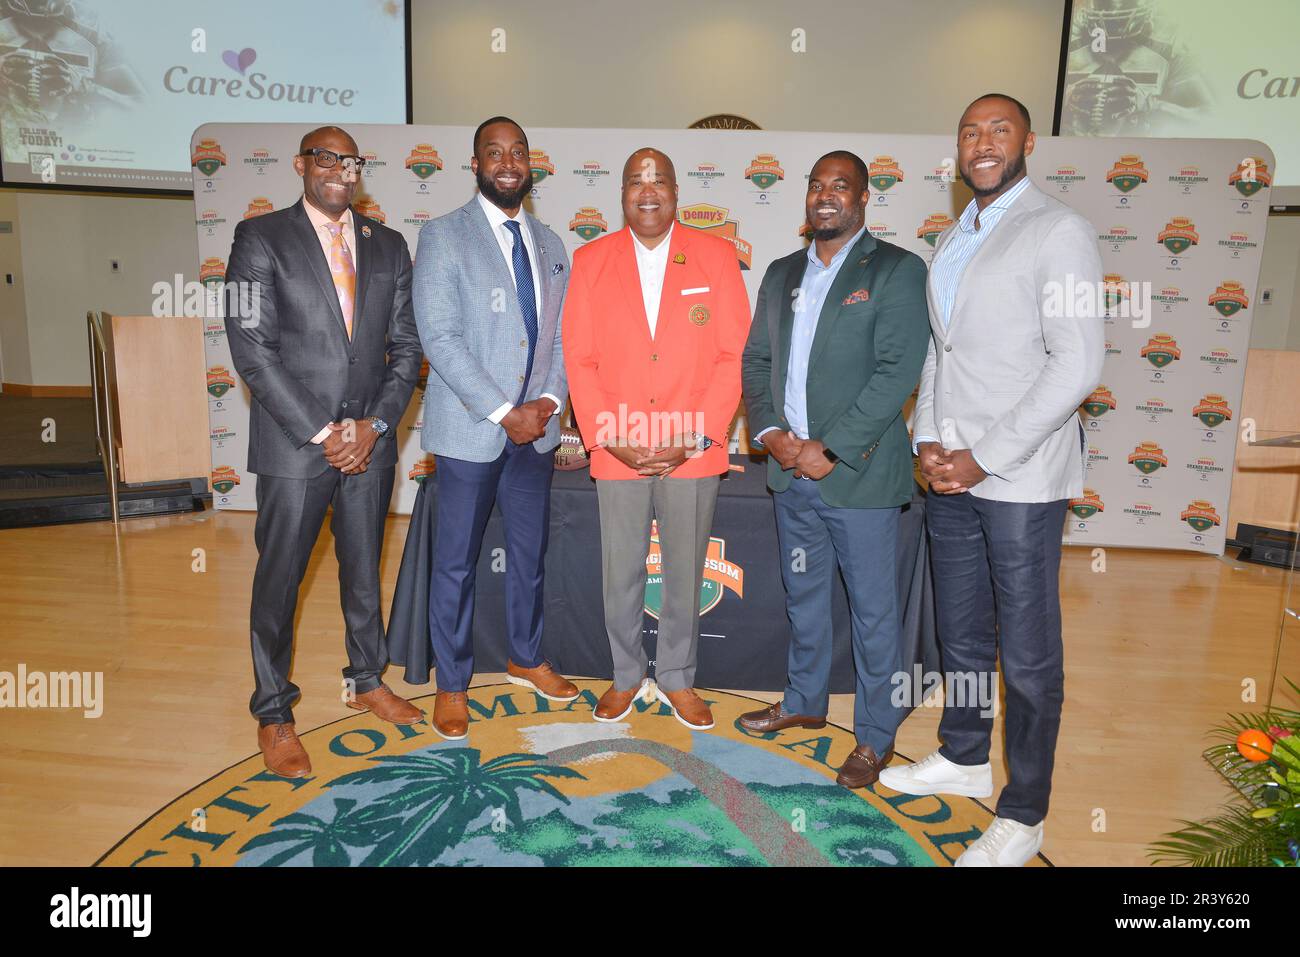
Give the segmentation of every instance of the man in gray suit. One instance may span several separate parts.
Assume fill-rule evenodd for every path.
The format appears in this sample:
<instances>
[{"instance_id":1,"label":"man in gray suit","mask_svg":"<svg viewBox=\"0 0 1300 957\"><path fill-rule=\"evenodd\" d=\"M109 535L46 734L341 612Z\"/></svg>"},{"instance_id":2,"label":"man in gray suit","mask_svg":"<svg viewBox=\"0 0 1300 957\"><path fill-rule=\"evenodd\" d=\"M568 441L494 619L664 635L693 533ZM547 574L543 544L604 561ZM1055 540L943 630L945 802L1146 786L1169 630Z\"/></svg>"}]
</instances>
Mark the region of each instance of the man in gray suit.
<instances>
[{"instance_id":1,"label":"man in gray suit","mask_svg":"<svg viewBox=\"0 0 1300 957\"><path fill-rule=\"evenodd\" d=\"M567 394L559 320L568 277L567 257L560 237L521 208L532 186L527 136L516 122L501 116L488 119L475 131L472 165L480 193L463 207L422 227L415 262L414 302L417 327L430 367L424 399L421 447L436 455L436 533L429 596L430 635L437 667L434 729L443 737L454 741L468 736L467 690L473 675L473 625L475 572L486 524L494 503L499 503L505 521L507 630L510 649L508 679L561 703L577 699L578 688L553 670L542 656L544 557L547 543L553 452L559 442L559 416Z\"/></svg>"},{"instance_id":2,"label":"man in gray suit","mask_svg":"<svg viewBox=\"0 0 1300 957\"><path fill-rule=\"evenodd\" d=\"M1058 583L1066 500L1083 493L1084 437L1076 409L1099 381L1104 355L1101 270L1094 227L1075 211L1038 190L1027 177L1025 159L1035 147L1027 109L1013 97L989 93L971 103L958 127L958 169L976 195L958 220L937 241L928 284L932 337L919 388L914 434L922 475L930 483L927 516L935 583L938 635L949 694L940 726L942 748L914 765L885 769L879 783L903 793L990 796L993 789L989 757L998 655L1007 692L1005 733L1009 782L1000 795L995 822L956 861L957 866L1020 866L1041 849L1063 696L1063 656ZM1096 293L1090 307L1074 291L1086 284Z\"/></svg>"},{"instance_id":3,"label":"man in gray suit","mask_svg":"<svg viewBox=\"0 0 1300 957\"><path fill-rule=\"evenodd\" d=\"M389 659L379 604L379 556L398 453L389 426L398 422L410 399L419 370L420 352L411 309L411 268L408 247L400 234L351 210L363 161L351 136L334 126L307 133L292 163L303 180L304 196L294 206L243 221L236 228L227 271L226 329L234 366L252 393L247 468L258 476L255 539L259 555L252 588L251 639L256 687L249 708L259 720L259 743L268 769L286 777L309 775L310 761L295 733L292 709L300 690L289 680L297 593L328 507L334 507L330 526L335 538L349 664L343 671L349 706L404 725L420 721L421 711L392 693L379 678Z\"/></svg>"}]
</instances>

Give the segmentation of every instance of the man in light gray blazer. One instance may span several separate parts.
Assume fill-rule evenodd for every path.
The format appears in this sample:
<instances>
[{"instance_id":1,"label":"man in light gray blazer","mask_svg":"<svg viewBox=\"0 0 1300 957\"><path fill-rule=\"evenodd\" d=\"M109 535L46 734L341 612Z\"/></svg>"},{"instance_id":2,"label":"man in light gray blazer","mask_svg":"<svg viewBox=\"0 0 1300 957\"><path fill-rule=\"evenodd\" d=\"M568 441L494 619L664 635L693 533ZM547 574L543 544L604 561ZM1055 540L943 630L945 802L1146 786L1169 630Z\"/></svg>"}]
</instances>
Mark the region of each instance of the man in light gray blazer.
<instances>
[{"instance_id":1,"label":"man in light gray blazer","mask_svg":"<svg viewBox=\"0 0 1300 957\"><path fill-rule=\"evenodd\" d=\"M493 116L475 132L472 165L480 193L466 205L423 226L419 236L412 288L416 324L430 367L423 407L422 448L436 455L436 533L429 596L429 625L437 671L434 729L451 741L468 736L467 689L473 675L472 631L476 566L492 505L499 502L505 520L507 629L510 648L508 679L559 702L576 700L578 688L552 670L541 656L544 557L547 542L553 453L559 442L559 418L567 393L559 320L568 278L568 262L561 238L521 208L532 186L527 137L517 122Z\"/></svg>"},{"instance_id":2,"label":"man in light gray blazer","mask_svg":"<svg viewBox=\"0 0 1300 957\"><path fill-rule=\"evenodd\" d=\"M948 694L940 727L943 747L917 764L883 770L879 783L903 793L990 796L993 790L989 755L999 656L1007 695L1005 732L1009 782L1000 794L994 824L955 861L960 866L1017 866L1028 862L1041 848L1063 697L1063 661L1058 580L1067 499L1083 494L1084 439L1076 408L1099 382L1104 354L1102 272L1094 227L1077 212L1038 190L1027 177L1025 159L1035 147L1027 109L1012 97L989 93L969 105L958 127L958 162L962 177L976 194L958 222L939 237L927 287L932 338L921 376L914 431L922 475L930 483L927 517L935 582L938 635Z\"/></svg>"}]
</instances>

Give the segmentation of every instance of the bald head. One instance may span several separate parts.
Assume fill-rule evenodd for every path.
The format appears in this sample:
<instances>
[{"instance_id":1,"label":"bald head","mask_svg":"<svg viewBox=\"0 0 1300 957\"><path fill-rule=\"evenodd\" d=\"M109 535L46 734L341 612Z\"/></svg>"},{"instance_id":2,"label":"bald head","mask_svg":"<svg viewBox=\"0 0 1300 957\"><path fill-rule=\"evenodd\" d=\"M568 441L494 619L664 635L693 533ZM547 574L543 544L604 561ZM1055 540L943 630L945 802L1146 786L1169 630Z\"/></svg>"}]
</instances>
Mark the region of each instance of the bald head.
<instances>
[{"instance_id":1,"label":"bald head","mask_svg":"<svg viewBox=\"0 0 1300 957\"><path fill-rule=\"evenodd\" d=\"M346 131L339 127L330 125L320 127L310 131L303 136L300 142L299 153L315 148L325 148L340 152L354 154L358 154L358 147L354 139ZM345 148L341 149L336 145L331 145L331 141L338 144L346 144Z\"/></svg>"},{"instance_id":2,"label":"bald head","mask_svg":"<svg viewBox=\"0 0 1300 957\"><path fill-rule=\"evenodd\" d=\"M667 155L655 148L645 147L633 152L624 165L622 184L622 202L625 221L637 238L648 248L656 247L668 234L676 217L678 188L673 163Z\"/></svg>"}]
</instances>

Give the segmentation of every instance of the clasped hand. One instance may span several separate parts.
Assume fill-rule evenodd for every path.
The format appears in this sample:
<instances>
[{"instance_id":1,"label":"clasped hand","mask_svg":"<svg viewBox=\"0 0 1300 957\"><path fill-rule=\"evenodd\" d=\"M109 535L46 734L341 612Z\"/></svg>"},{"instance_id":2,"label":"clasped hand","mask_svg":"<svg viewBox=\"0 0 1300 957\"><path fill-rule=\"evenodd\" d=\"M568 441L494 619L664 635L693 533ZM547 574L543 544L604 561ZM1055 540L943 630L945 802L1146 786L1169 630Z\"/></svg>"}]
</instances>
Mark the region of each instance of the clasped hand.
<instances>
[{"instance_id":1,"label":"clasped hand","mask_svg":"<svg viewBox=\"0 0 1300 957\"><path fill-rule=\"evenodd\" d=\"M330 422L328 426L330 432L321 443L324 456L329 464L345 474L359 474L366 471L379 435L368 423L359 423L348 418L344 423Z\"/></svg>"},{"instance_id":2,"label":"clasped hand","mask_svg":"<svg viewBox=\"0 0 1300 957\"><path fill-rule=\"evenodd\" d=\"M917 448L921 475L932 490L939 494L959 494L967 491L988 476L978 464L969 449L945 449L940 442L921 442Z\"/></svg>"}]
</instances>

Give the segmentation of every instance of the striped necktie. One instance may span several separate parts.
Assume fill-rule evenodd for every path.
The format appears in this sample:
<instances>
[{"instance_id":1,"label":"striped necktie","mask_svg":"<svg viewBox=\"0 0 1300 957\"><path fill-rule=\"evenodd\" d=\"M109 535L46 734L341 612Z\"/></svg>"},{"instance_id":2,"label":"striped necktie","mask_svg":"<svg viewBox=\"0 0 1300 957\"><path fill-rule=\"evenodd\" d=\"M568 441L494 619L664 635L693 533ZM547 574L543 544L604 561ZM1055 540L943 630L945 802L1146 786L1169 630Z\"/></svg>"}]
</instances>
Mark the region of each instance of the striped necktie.
<instances>
[{"instance_id":1,"label":"striped necktie","mask_svg":"<svg viewBox=\"0 0 1300 957\"><path fill-rule=\"evenodd\" d=\"M536 300L530 259L521 234L519 221L507 220L504 224L512 234L514 242L512 253L512 264L518 300L528 341L528 351L526 367L523 383L516 404L522 403L525 397L533 365L538 335L538 321L536 307Z\"/></svg>"},{"instance_id":2,"label":"striped necktie","mask_svg":"<svg viewBox=\"0 0 1300 957\"><path fill-rule=\"evenodd\" d=\"M325 227L331 236L329 265L349 339L352 339L356 276L352 256L343 236L343 224L339 222L326 222Z\"/></svg>"}]
</instances>

